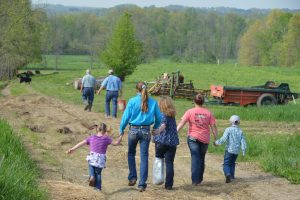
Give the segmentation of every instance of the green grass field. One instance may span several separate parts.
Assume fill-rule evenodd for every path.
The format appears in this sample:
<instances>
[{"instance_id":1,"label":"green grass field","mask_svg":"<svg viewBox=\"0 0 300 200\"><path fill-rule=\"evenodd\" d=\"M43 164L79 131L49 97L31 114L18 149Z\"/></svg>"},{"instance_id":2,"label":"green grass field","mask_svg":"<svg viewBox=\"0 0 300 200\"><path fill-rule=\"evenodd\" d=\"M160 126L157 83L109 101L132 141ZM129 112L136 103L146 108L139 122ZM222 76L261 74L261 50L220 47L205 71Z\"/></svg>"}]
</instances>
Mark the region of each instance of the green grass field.
<instances>
[{"instance_id":1,"label":"green grass field","mask_svg":"<svg viewBox=\"0 0 300 200\"><path fill-rule=\"evenodd\" d=\"M137 81L154 81L156 77L160 75L164 72L173 72L177 70L181 71L185 77L185 81L192 80L196 89L209 89L210 85L247 86L263 85L268 80L273 80L277 83L288 82L292 92L300 92L299 78L300 72L300 68L259 67L255 67L235 66L234 64L214 65L203 64L173 63L167 60L158 60L149 64L145 64L139 65L135 72L131 75L127 77L124 83L124 87L123 98L127 100L135 94L135 85ZM80 104L81 100L79 91L73 89L73 81L83 76L88 65L89 56L68 56L60 56L59 62L65 64L61 68L58 74L39 76L34 76L32 84L33 88L44 94L58 97L69 102ZM300 112L296 111L300 109L300 101L298 98L296 106L292 101L289 105L270 107L258 108L254 106L245 107L231 106L220 106L206 105L214 114L217 119L227 119L233 114L238 114L244 120L261 121L284 121L289 122L300 121ZM191 101L183 99L176 99L175 102L177 110L177 117L180 118L187 109L193 106ZM98 112L104 112L104 98L105 92L101 96L96 96L94 109ZM93 75L97 77L107 75L107 68L100 64L98 68L92 71ZM53 63L54 56L48 56L49 63ZM16 88L24 86L17 86L20 84L15 84ZM49 71L46 72L42 71L42 73L49 73Z\"/></svg>"},{"instance_id":2,"label":"green grass field","mask_svg":"<svg viewBox=\"0 0 300 200\"><path fill-rule=\"evenodd\" d=\"M300 150L300 131L296 134L292 135L268 135L268 136L261 134L255 135L251 134L247 135L246 133L247 147L246 156L244 157L240 154L237 161L244 161L259 162L264 170L270 172L275 175L284 177L290 181L291 183L300 184L300 158L299 154ZM209 152L221 154L224 155L224 146L216 148L210 145Z\"/></svg>"},{"instance_id":3,"label":"green grass field","mask_svg":"<svg viewBox=\"0 0 300 200\"><path fill-rule=\"evenodd\" d=\"M300 68L266 67L258 67L236 66L230 63L221 65L203 64L173 63L167 60L158 60L148 64L141 64L132 75L127 77L124 83L123 94L122 98L127 100L135 94L135 85L137 81L154 81L156 77L165 72L171 73L179 69L185 77L185 81L193 80L194 86L199 89L208 89L211 84L217 85L238 86L250 86L261 85L269 80L273 80L277 83L285 82L290 84L290 88L292 92L300 92L300 86L299 82ZM285 177L293 183L300 184L300 155L296 152L300 152L300 132L293 134L288 133L280 135L273 135L270 137L265 137L263 133L256 135L252 134L246 135L249 147L245 158L238 158L242 161L258 161L265 170L277 175ZM83 76L88 65L88 56L61 56L59 62L62 64L58 74L51 74L52 71L42 71L42 75L34 76L31 86L30 86L13 81L10 85L12 95L17 95L34 91L38 91L42 94L56 97L62 100L73 104L82 105L80 91L73 89L73 81ZM296 122L300 122L300 102L298 98L295 105L292 101L286 106L260 107L252 106L246 107L211 105L206 105L214 114L216 118L226 120L233 114L240 115L242 121L253 121L254 126L256 121L274 121L290 123ZM176 99L175 103L177 110L177 119L179 119L187 109L193 107L192 101L181 99ZM104 100L105 91L99 96L96 95L93 110L97 112L104 112ZM92 70L92 74L97 77L107 75L107 68L100 64L98 68ZM223 153L224 147L222 148L210 148L210 152ZM48 64L53 63L54 56L48 56ZM42 69L36 64L27 67L34 67L31 69ZM51 65L49 69L54 68Z\"/></svg>"},{"instance_id":4,"label":"green grass field","mask_svg":"<svg viewBox=\"0 0 300 200\"><path fill-rule=\"evenodd\" d=\"M46 199L45 192L39 189L38 186L37 180L40 174L36 165L30 158L27 152L24 148L20 138L14 134L12 134L12 130L8 124L4 121L0 119L0 128L1 132L0 143L0 199L14 200L25 199L33 199L37 200L42 199Z\"/></svg>"},{"instance_id":5,"label":"green grass field","mask_svg":"<svg viewBox=\"0 0 300 200\"><path fill-rule=\"evenodd\" d=\"M90 56L80 55L59 55L57 61L58 59L57 66L57 70L80 70L91 67L91 58ZM25 67L25 69L40 70L55 70L56 68L56 60L55 62L56 56L54 55L46 55L43 63L32 63ZM91 68L95 69L104 68L104 66L98 61L100 60L95 60L93 63L93 67Z\"/></svg>"}]
</instances>

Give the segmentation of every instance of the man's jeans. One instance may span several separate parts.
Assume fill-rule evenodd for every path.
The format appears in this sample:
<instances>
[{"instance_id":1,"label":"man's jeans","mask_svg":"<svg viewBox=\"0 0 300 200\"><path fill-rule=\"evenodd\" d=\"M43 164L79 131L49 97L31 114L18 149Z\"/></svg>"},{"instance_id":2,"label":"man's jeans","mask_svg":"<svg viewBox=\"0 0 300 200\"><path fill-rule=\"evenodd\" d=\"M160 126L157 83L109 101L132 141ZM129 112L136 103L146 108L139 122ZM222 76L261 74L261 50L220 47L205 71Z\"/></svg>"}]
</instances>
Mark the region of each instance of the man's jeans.
<instances>
[{"instance_id":1,"label":"man's jeans","mask_svg":"<svg viewBox=\"0 0 300 200\"><path fill-rule=\"evenodd\" d=\"M110 103L112 100L112 116L116 118L117 116L117 105L118 95L118 91L107 91L106 94L105 107L106 115L109 116L110 116Z\"/></svg>"},{"instance_id":2,"label":"man's jeans","mask_svg":"<svg viewBox=\"0 0 300 200\"><path fill-rule=\"evenodd\" d=\"M159 158L165 158L166 168L166 176L165 187L173 187L174 169L174 160L176 152L176 146L172 146L163 144L158 142L156 142L155 145L156 157Z\"/></svg>"},{"instance_id":3,"label":"man's jeans","mask_svg":"<svg viewBox=\"0 0 300 200\"><path fill-rule=\"evenodd\" d=\"M101 190L102 186L101 188L102 185L100 184L102 184L101 177L102 168L95 167L91 165L89 165L89 175L94 177L95 179L95 187L100 190Z\"/></svg>"},{"instance_id":4,"label":"man's jeans","mask_svg":"<svg viewBox=\"0 0 300 200\"><path fill-rule=\"evenodd\" d=\"M202 182L203 180L203 176L205 168L205 156L208 148L208 144L205 144L199 141L194 138L190 137L188 137L187 142L190 150L191 156L191 174L192 184L198 184Z\"/></svg>"},{"instance_id":5,"label":"man's jeans","mask_svg":"<svg viewBox=\"0 0 300 200\"><path fill-rule=\"evenodd\" d=\"M223 168L224 174L225 176L230 175L234 180L235 176L235 163L238 156L237 154L233 154L228 152L229 151L225 151L224 160Z\"/></svg>"},{"instance_id":6,"label":"man's jeans","mask_svg":"<svg viewBox=\"0 0 300 200\"><path fill-rule=\"evenodd\" d=\"M149 145L151 137L150 130L150 125L149 128L130 128L130 130L128 134L128 161L129 171L128 180L137 180L136 163L135 159L137 143L139 142L140 144L140 178L138 186L140 188L146 188L147 186L146 182L148 177L148 161Z\"/></svg>"},{"instance_id":7,"label":"man's jeans","mask_svg":"<svg viewBox=\"0 0 300 200\"><path fill-rule=\"evenodd\" d=\"M84 101L88 101L88 104L91 105L93 104L94 96L94 88L92 87L84 87L83 89L82 96L82 100Z\"/></svg>"}]
</instances>

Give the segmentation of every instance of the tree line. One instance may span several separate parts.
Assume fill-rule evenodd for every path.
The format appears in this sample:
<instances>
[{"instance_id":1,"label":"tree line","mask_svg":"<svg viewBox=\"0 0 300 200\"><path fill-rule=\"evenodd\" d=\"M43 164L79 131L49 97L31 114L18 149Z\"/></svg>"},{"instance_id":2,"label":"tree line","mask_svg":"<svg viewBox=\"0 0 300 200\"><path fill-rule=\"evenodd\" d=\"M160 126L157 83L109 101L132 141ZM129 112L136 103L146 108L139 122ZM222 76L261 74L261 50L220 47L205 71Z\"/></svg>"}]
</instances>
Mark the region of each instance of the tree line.
<instances>
[{"instance_id":1,"label":"tree line","mask_svg":"<svg viewBox=\"0 0 300 200\"><path fill-rule=\"evenodd\" d=\"M240 41L239 60L240 63L245 65L268 66L272 65L275 66L300 66L300 13L286 13L278 10L274 10L265 19L257 20L251 24L245 33L242 37Z\"/></svg>"},{"instance_id":2,"label":"tree line","mask_svg":"<svg viewBox=\"0 0 300 200\"><path fill-rule=\"evenodd\" d=\"M55 54L87 54L93 56L100 54L105 48L112 34L113 28L116 21L125 11L132 15L132 21L134 25L136 38L141 41L143 52L141 58L142 62L147 62L153 59L163 57L170 57L175 61L200 62L210 63L219 60L222 62L227 59L233 59L237 57L237 44L247 25L246 19L236 14L228 14L224 15L213 12L201 12L192 8L181 11L170 11L163 8L150 7L146 8L133 7L121 9L121 8L112 9L101 16L87 13L65 14L49 14L47 22L50 30L46 32L44 38L48 38L47 46L43 49L48 49L48 53Z\"/></svg>"},{"instance_id":3,"label":"tree line","mask_svg":"<svg viewBox=\"0 0 300 200\"><path fill-rule=\"evenodd\" d=\"M104 51L113 33L115 23L124 12L130 13L132 17L132 21L135 28L135 36L141 42L142 48L141 62L148 62L155 58L168 57L177 62L217 63L221 63L229 59L237 59L239 63L247 65L270 65L291 66L296 65L299 53L297 46L297 41L299 41L299 32L297 28L298 24L299 12L287 12L276 10L262 13L258 11L247 15L244 13L238 14L231 12L207 10L192 8L166 8L148 7L142 8L135 6L118 6L111 9L103 11L101 15L93 13L83 13L79 12L64 14L53 12L48 12L48 23L50 31L45 34L45 38L49 39L47 44L48 53L55 54L85 54L90 55L92 61L98 58L100 54Z\"/></svg>"},{"instance_id":4,"label":"tree line","mask_svg":"<svg viewBox=\"0 0 300 200\"><path fill-rule=\"evenodd\" d=\"M109 60L108 50L115 28L116 24L124 13L130 13L130 20L133 26L131 29L134 33L134 37L138 41L135 45L136 50L142 53L135 59L134 63L150 61L157 58L167 57L176 62L215 63L222 63L229 59L233 59L244 65L267 65L290 66L299 65L300 53L299 12L287 12L275 10L266 15L260 13L247 15L230 12L219 12L212 10L204 10L193 8L184 8L186 9L148 7L142 8L135 6L117 6L97 14L93 12L57 13L38 8L33 9L30 0L2 0L0 6L0 79L11 78L15 70L32 62L41 62L47 67L47 61L43 55L50 54L58 55L67 54L90 55L91 68L96 59Z\"/></svg>"}]
</instances>

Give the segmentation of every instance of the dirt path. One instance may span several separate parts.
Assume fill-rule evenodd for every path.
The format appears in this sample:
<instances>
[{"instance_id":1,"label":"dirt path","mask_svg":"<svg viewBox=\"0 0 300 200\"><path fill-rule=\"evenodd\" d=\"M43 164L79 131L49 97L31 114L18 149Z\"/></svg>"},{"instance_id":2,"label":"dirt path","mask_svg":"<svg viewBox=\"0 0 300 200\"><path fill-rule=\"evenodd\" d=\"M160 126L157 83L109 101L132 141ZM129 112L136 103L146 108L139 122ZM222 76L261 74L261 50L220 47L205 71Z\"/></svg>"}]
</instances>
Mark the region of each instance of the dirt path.
<instances>
[{"instance_id":1,"label":"dirt path","mask_svg":"<svg viewBox=\"0 0 300 200\"><path fill-rule=\"evenodd\" d=\"M150 157L148 187L146 192L140 193L133 187L127 187L127 142L125 138L122 146L115 147L110 146L108 150L108 157L107 168L103 170L103 192L97 192L87 186L88 173L85 158L88 148L83 148L71 155L65 155L66 150L92 133L84 126L102 121L112 126L116 137L118 132L119 119L106 119L102 113L83 112L83 107L67 104L53 98L40 95L34 93L17 97L13 97L6 92L6 96L0 99L0 115L9 121L16 131L23 139L32 156L38 163L42 171L43 176L40 183L47 188L50 194L50 199L60 200L87 199L212 199L216 200L239 199L261 199L300 200L300 186L291 184L283 178L279 178L263 172L254 163L238 163L236 174L238 178L230 184L225 184L221 166L223 157L208 154L206 158L206 170L203 184L197 187L191 186L190 173L190 154L185 139L181 139L181 143L178 147L175 162L175 176L174 191L165 191L162 186L152 185L152 162L154 155L154 144L150 144ZM276 132L280 132L286 128L285 124L276 123ZM258 130L266 125L255 123ZM228 122L220 121L220 127L224 126ZM300 124L293 124L293 127L300 128ZM139 159L137 155L137 162L139 167ZM251 126L250 122L245 124Z\"/></svg>"}]
</instances>

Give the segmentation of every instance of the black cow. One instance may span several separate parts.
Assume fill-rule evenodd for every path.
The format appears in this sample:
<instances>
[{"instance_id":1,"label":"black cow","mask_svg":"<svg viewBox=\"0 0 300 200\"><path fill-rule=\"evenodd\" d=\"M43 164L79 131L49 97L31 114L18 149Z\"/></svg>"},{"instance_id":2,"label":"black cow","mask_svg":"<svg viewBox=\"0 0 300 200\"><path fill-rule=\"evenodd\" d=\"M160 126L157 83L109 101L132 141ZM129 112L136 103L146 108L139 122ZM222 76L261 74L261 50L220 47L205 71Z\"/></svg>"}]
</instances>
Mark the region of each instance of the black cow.
<instances>
[{"instance_id":1,"label":"black cow","mask_svg":"<svg viewBox=\"0 0 300 200\"><path fill-rule=\"evenodd\" d=\"M30 76L30 73L26 72L18 74L17 73L17 77L20 78L20 83L24 83L23 82L27 83L31 84L30 83L32 80Z\"/></svg>"},{"instance_id":2,"label":"black cow","mask_svg":"<svg viewBox=\"0 0 300 200\"><path fill-rule=\"evenodd\" d=\"M30 82L33 80L29 77L20 77L20 83L24 82L30 84Z\"/></svg>"}]
</instances>

